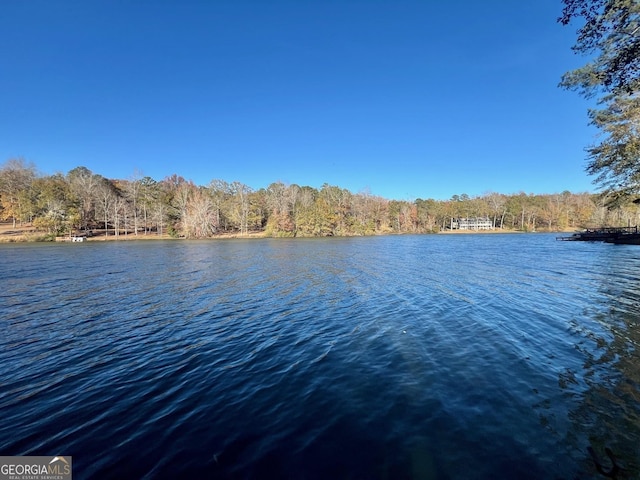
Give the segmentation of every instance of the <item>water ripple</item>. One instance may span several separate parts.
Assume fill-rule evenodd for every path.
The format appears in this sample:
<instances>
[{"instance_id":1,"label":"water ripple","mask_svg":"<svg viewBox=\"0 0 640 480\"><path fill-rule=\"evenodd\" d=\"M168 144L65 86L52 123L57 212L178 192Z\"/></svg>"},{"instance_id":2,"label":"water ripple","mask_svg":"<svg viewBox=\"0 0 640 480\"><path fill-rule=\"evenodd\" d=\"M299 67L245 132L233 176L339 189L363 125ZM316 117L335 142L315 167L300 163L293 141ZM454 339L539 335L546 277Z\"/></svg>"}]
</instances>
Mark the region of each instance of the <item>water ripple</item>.
<instances>
[{"instance_id":1,"label":"water ripple","mask_svg":"<svg viewBox=\"0 0 640 480\"><path fill-rule=\"evenodd\" d=\"M6 284L0 293L3 335L0 353L0 451L7 455L69 453L79 476L158 478L181 476L332 478L560 478L590 477L596 474L585 447L612 448L630 472L640 472L640 376L638 369L640 285L638 247L556 241L549 235L467 235L454 237L418 236L335 239L84 244L80 245L0 245L0 273Z\"/></svg>"}]
</instances>

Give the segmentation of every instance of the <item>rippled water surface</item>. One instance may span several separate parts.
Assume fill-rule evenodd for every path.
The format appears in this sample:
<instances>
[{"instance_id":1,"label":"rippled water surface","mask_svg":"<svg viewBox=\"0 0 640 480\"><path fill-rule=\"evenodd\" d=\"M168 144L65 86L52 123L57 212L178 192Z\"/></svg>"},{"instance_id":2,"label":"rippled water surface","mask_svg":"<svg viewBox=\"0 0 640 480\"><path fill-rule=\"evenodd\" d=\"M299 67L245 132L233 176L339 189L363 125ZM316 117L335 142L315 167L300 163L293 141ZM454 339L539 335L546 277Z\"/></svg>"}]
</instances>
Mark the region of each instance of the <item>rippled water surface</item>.
<instances>
[{"instance_id":1,"label":"rippled water surface","mask_svg":"<svg viewBox=\"0 0 640 480\"><path fill-rule=\"evenodd\" d=\"M194 241L0 245L0 346L0 455L72 455L76 478L369 478L392 479L600 478L586 449L591 446L607 469L611 466L603 448L610 447L624 470L620 478L640 477L640 247L557 241L550 235L497 235L399 236L343 239Z\"/></svg>"}]
</instances>

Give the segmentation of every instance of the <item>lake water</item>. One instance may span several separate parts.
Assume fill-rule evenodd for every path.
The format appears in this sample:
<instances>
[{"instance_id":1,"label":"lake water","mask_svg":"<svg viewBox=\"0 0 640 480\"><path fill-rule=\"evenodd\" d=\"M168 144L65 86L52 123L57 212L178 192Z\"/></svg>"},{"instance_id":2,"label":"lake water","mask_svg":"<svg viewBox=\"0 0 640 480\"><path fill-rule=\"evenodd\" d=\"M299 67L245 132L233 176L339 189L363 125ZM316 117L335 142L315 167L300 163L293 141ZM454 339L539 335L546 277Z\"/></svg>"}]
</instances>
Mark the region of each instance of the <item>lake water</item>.
<instances>
[{"instance_id":1,"label":"lake water","mask_svg":"<svg viewBox=\"0 0 640 480\"><path fill-rule=\"evenodd\" d=\"M506 235L371 236L363 238L124 242L69 244L0 244L0 455L72 455L76 478L510 479L601 478L586 448L592 446L606 469L611 466L603 448L612 448L626 479L640 475L640 247L578 242L557 242L552 234Z\"/></svg>"}]
</instances>

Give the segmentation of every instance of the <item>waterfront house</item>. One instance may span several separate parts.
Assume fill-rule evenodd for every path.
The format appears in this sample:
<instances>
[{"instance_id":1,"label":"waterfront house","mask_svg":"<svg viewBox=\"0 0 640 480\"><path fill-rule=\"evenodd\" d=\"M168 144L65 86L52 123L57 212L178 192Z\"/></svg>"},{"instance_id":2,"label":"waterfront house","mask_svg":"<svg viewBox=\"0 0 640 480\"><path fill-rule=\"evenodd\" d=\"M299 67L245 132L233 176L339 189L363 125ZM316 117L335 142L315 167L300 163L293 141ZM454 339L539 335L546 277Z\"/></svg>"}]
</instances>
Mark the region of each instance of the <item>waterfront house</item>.
<instances>
[{"instance_id":1,"label":"waterfront house","mask_svg":"<svg viewBox=\"0 0 640 480\"><path fill-rule=\"evenodd\" d=\"M489 217L469 217L467 218L452 218L451 223L451 229L454 230L456 229L461 230L493 230L494 228L492 221Z\"/></svg>"}]
</instances>

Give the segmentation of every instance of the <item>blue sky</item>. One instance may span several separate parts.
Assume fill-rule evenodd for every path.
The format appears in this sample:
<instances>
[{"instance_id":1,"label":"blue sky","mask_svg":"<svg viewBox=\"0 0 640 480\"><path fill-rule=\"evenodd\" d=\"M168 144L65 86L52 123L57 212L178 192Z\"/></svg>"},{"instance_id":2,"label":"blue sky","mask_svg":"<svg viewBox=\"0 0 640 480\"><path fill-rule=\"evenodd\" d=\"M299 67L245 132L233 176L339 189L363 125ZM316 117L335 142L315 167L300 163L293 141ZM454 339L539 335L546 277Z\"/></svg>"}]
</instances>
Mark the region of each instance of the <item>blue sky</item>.
<instances>
[{"instance_id":1,"label":"blue sky","mask_svg":"<svg viewBox=\"0 0 640 480\"><path fill-rule=\"evenodd\" d=\"M571 51L578 25L563 27L555 21L563 8L560 0L513 1L507 0L439 0L141 1L54 1L6 0L0 6L0 163L18 156L35 163L42 173L66 172L81 165L109 178L130 178L137 172L158 180L175 173L204 186L214 179L242 182L257 189L276 181L320 187L324 182L358 192L364 190L389 199L448 198L455 194L575 192L596 191L585 171L584 147L595 141L595 131L587 125L587 101L557 86L562 73L585 62Z\"/></svg>"}]
</instances>

